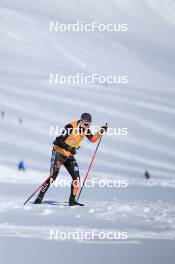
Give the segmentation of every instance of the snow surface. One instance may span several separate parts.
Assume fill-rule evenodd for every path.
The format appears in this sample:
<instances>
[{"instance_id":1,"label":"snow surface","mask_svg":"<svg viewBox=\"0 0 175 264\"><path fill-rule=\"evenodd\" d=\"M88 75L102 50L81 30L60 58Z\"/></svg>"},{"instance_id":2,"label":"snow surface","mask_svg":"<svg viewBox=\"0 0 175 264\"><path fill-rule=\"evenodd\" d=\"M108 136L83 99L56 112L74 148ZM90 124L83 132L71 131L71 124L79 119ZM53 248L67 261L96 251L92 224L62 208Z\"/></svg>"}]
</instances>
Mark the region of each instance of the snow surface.
<instances>
[{"instance_id":1,"label":"snow surface","mask_svg":"<svg viewBox=\"0 0 175 264\"><path fill-rule=\"evenodd\" d=\"M175 1L169 0L107 0L75 0L67 1L59 0L45 1L0 0L0 51L1 55L0 72L0 110L5 110L5 118L0 120L0 236L0 243L2 250L1 260L3 264L20 263L46 263L50 262L73 263L107 263L129 263L172 264L174 259L175 221L175 201L174 197L175 179L175 128L174 124L175 110L175 69L174 65L175 57L174 49L175 45ZM23 203L27 198L47 176L49 171L52 142L55 137L49 135L49 126L63 127L67 123L79 118L80 114L87 111L92 113L94 124L102 125L107 121L111 127L128 127L129 136L104 136L90 176L105 180L114 179L128 181L128 188L87 188L82 194L81 201L87 205L83 208L70 208L63 202L68 200L69 188L51 188L47 194L45 201L42 205L36 206L29 202L24 208ZM49 85L49 72L65 74L91 73L128 75L129 81L128 85ZM49 21L56 21L63 23L75 23L78 19L86 22L97 21L104 23L128 23L130 31L113 34L108 32L58 33L49 33ZM108 231L128 231L128 239L124 241L74 240L49 240L49 229L72 231L78 228L85 232L89 230ZM84 176L96 145L90 144L85 140L77 156L82 177ZM28 170L24 173L17 172L16 164L23 158ZM150 171L151 179L147 182L143 177L145 170ZM63 168L60 174L60 179L70 179ZM19 124L19 118L23 118L23 123Z\"/></svg>"}]
</instances>

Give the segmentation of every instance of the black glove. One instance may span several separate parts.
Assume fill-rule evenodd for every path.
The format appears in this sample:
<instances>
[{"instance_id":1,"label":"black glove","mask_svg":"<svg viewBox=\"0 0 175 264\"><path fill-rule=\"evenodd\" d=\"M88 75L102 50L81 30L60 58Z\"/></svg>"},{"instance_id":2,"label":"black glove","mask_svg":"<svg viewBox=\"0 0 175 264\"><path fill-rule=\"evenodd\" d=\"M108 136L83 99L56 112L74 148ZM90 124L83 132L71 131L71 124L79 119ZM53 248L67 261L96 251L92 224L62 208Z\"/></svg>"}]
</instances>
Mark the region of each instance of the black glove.
<instances>
[{"instance_id":1,"label":"black glove","mask_svg":"<svg viewBox=\"0 0 175 264\"><path fill-rule=\"evenodd\" d=\"M68 150L72 155L75 155L77 152L75 147L70 147L69 145Z\"/></svg>"},{"instance_id":2,"label":"black glove","mask_svg":"<svg viewBox=\"0 0 175 264\"><path fill-rule=\"evenodd\" d=\"M105 125L101 127L100 132L100 134L105 134L103 133L107 132L108 126L106 123Z\"/></svg>"}]
</instances>

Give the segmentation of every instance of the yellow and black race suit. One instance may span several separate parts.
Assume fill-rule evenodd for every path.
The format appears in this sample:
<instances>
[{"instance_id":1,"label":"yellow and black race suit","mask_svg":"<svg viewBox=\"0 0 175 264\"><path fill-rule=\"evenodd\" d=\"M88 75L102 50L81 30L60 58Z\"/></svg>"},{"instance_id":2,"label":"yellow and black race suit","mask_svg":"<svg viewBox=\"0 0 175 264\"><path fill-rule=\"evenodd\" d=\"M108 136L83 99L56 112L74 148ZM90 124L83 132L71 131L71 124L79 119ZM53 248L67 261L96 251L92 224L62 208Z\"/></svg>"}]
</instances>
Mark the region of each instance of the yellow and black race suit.
<instances>
[{"instance_id":1,"label":"yellow and black race suit","mask_svg":"<svg viewBox=\"0 0 175 264\"><path fill-rule=\"evenodd\" d=\"M39 194L39 198L42 199L44 196L49 187L51 182L56 180L57 177L62 163L72 177L72 181L70 199L74 199L78 191L79 181L80 178L79 173L79 168L77 162L72 154L68 151L69 147L79 148L79 145L85 136L86 137L92 142L96 142L99 138L101 134L97 132L94 136L91 132L89 128L85 129L83 129L79 126L80 122L80 120L76 121L74 121L65 126L64 130L61 136L57 137L53 144L53 149L52 153L51 164L50 173L52 176L43 186Z\"/></svg>"},{"instance_id":2,"label":"yellow and black race suit","mask_svg":"<svg viewBox=\"0 0 175 264\"><path fill-rule=\"evenodd\" d=\"M71 155L71 154L68 150L69 147L79 148L79 145L85 136L92 142L96 142L99 139L100 135L98 131L95 135L93 135L88 127L86 130L81 128L79 125L80 121L74 121L69 124L65 126L64 131L64 135L62 134L61 136L57 137L55 141L54 140L54 145L53 147L56 152L66 157L72 156Z\"/></svg>"}]
</instances>

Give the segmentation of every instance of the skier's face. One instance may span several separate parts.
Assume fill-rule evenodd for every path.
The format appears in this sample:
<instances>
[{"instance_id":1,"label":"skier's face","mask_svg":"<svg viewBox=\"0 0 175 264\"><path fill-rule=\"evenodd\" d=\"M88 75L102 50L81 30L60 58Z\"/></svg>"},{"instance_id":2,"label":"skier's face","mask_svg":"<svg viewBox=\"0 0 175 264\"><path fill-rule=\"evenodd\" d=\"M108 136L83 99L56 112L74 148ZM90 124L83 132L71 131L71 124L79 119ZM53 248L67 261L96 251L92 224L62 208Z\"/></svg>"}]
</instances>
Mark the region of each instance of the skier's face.
<instances>
[{"instance_id":1,"label":"skier's face","mask_svg":"<svg viewBox=\"0 0 175 264\"><path fill-rule=\"evenodd\" d=\"M80 126L85 129L89 128L90 127L90 123L84 120L81 120L80 122Z\"/></svg>"}]
</instances>

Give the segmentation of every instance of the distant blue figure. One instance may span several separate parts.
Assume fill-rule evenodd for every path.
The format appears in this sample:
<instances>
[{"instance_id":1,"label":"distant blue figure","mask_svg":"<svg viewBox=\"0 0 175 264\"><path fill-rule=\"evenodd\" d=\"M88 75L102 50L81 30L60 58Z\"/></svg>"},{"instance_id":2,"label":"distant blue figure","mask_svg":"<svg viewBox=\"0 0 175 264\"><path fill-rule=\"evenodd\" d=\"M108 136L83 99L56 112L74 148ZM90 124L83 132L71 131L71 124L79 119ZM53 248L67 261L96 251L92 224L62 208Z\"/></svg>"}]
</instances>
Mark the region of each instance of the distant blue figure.
<instances>
[{"instance_id":1,"label":"distant blue figure","mask_svg":"<svg viewBox=\"0 0 175 264\"><path fill-rule=\"evenodd\" d=\"M149 175L148 171L145 171L144 177L148 180L149 178L150 180L150 173Z\"/></svg>"},{"instance_id":2,"label":"distant blue figure","mask_svg":"<svg viewBox=\"0 0 175 264\"><path fill-rule=\"evenodd\" d=\"M1 118L3 119L5 116L5 111L3 109L1 112Z\"/></svg>"},{"instance_id":3,"label":"distant blue figure","mask_svg":"<svg viewBox=\"0 0 175 264\"><path fill-rule=\"evenodd\" d=\"M25 167L24 162L22 159L18 164L18 170L21 171L25 171Z\"/></svg>"}]
</instances>

